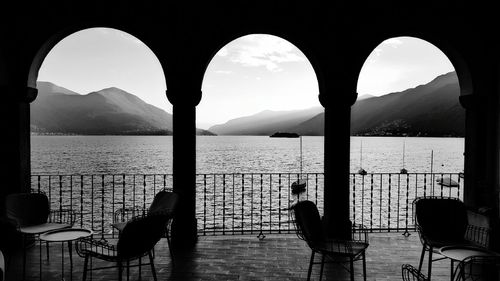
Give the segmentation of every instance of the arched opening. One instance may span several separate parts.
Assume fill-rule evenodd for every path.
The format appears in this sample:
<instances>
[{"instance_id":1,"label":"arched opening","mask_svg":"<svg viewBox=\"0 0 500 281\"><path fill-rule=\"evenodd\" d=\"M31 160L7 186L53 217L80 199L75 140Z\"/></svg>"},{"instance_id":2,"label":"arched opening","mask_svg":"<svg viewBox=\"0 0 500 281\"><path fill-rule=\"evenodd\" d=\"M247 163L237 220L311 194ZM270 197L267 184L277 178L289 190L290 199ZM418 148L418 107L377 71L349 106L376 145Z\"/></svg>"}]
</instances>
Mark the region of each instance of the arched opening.
<instances>
[{"instance_id":1,"label":"arched opening","mask_svg":"<svg viewBox=\"0 0 500 281\"><path fill-rule=\"evenodd\" d=\"M304 54L291 43L279 37L265 34L251 34L231 41L219 50L208 66L202 85L203 97L197 108L197 126L208 130L217 136L198 136L197 143L198 204L197 208L199 229L219 232L230 231L246 233L264 229L270 232L291 227L284 218L281 225L278 221L288 215L283 210L296 195L291 193L290 186L294 181L303 180L307 182L306 193L322 205L323 191L324 131L323 110L318 99L318 82L313 67Z\"/></svg>"},{"instance_id":2,"label":"arched opening","mask_svg":"<svg viewBox=\"0 0 500 281\"><path fill-rule=\"evenodd\" d=\"M465 109L459 104L460 88L459 81L453 65L445 54L434 45L424 40L413 37L396 37L385 40L377 46L366 60L358 78L358 101L352 106L351 117L351 162L350 162L352 189L356 192L367 192L372 197L368 198L359 197L351 200L351 218L358 223L372 224L374 228L387 229L407 229L409 216L411 224L411 203L415 197L427 195L463 197L464 144L465 130ZM397 200L391 197L398 193Z\"/></svg>"},{"instance_id":3,"label":"arched opening","mask_svg":"<svg viewBox=\"0 0 500 281\"><path fill-rule=\"evenodd\" d=\"M77 224L89 227L98 232L107 233L111 231L112 214L119 209L147 207L160 189L172 187L172 123L171 106L165 96L166 84L161 64L152 51L139 39L125 32L110 28L89 28L71 34L56 43L41 60L39 70L31 75L37 78L38 97L31 105L30 125L31 129L31 188L48 194L54 209L71 208L75 210L92 210L77 220Z\"/></svg>"}]
</instances>

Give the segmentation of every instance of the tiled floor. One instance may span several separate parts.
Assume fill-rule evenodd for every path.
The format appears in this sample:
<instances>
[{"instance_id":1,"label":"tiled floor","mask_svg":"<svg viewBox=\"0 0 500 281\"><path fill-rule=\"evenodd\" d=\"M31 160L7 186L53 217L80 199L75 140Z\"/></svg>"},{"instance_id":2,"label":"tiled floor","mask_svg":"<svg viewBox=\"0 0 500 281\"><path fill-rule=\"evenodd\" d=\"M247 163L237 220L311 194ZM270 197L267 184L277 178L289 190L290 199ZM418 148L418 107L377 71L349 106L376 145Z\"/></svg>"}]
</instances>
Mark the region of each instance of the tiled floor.
<instances>
[{"instance_id":1,"label":"tiled floor","mask_svg":"<svg viewBox=\"0 0 500 281\"><path fill-rule=\"evenodd\" d=\"M306 280L310 251L304 241L300 240L294 235L270 235L261 241L254 236L226 236L200 237L196 247L192 251L175 253L175 266L172 265L166 242L163 238L156 247L155 266L159 280ZM417 265L420 256L421 244L417 233L413 233L408 238L399 233L372 233L370 237L370 245L367 252L367 280L401 280L401 266L405 263ZM44 247L42 267L42 280L61 280L62 265L60 244L52 244L50 248L50 262L46 260ZM29 250L27 280L39 280L39 247L34 247ZM7 280L22 280L22 256L19 252L11 261L7 274ZM324 280L349 280L349 274L339 265L325 266ZM433 263L433 280L449 280L450 261L444 260ZM86 280L117 280L117 269L106 269L93 272ZM74 253L73 260L73 280L82 280L83 259ZM143 265L141 270L142 280L153 280L149 266ZM66 246L64 263L65 273L65 280L71 280L68 269L69 265L68 252ZM360 260L355 266L355 280L362 280L362 268ZM139 280L138 267L134 267L130 272L130 280ZM319 280L319 264L313 268L313 280ZM94 260L94 267L103 266L102 262Z\"/></svg>"}]
</instances>

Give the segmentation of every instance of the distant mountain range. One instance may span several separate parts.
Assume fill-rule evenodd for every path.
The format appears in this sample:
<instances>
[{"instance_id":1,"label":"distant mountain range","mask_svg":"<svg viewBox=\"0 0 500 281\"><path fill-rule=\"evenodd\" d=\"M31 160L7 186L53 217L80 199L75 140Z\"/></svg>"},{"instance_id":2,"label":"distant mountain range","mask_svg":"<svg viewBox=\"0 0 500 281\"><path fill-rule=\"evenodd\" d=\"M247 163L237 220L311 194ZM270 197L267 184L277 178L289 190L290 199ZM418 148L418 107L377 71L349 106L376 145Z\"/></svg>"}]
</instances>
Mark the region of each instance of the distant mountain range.
<instances>
[{"instance_id":1,"label":"distant mountain range","mask_svg":"<svg viewBox=\"0 0 500 281\"><path fill-rule=\"evenodd\" d=\"M216 125L209 128L209 131L213 132L219 135L270 135L276 132L293 132L301 134L307 134L299 128L302 123L319 114L324 111L322 107L315 107L304 110L278 111L274 111L266 110L254 115L233 119L221 125ZM314 131L310 131L309 134L314 134Z\"/></svg>"},{"instance_id":2,"label":"distant mountain range","mask_svg":"<svg viewBox=\"0 0 500 281\"><path fill-rule=\"evenodd\" d=\"M380 136L464 136L465 126L465 112L459 103L459 84L455 71L439 76L427 84L418 86L401 92L392 93L379 97L367 95L362 95L352 107L351 114L351 135ZM208 130L219 135L270 135L276 132L291 132L303 135L324 135L324 114L322 106L304 110L286 111L264 111L253 115L230 120L224 124L212 126Z\"/></svg>"},{"instance_id":3,"label":"distant mountain range","mask_svg":"<svg viewBox=\"0 0 500 281\"><path fill-rule=\"evenodd\" d=\"M91 135L172 135L172 115L152 105L146 103L134 95L117 88L109 88L83 95L48 82L37 82L38 97L31 105L31 114L30 118L31 132L37 134L68 134ZM198 134L211 135L207 130L196 129Z\"/></svg>"},{"instance_id":4,"label":"distant mountain range","mask_svg":"<svg viewBox=\"0 0 500 281\"><path fill-rule=\"evenodd\" d=\"M35 134L71 134L94 135L172 135L172 115L152 105L146 103L134 95L117 88L109 88L83 95L48 82L38 82L37 87L39 91L37 99L31 104L31 131ZM379 97L368 95L362 95L352 107L351 114L351 135L380 136L464 136L465 110L459 105L459 85L455 71L437 77L429 83L400 92L392 93ZM253 115L233 119L223 124L212 126L208 130L197 129L197 135L271 135L277 132L297 133L301 135L324 135L324 111L322 107L314 107L305 110L273 111L267 110Z\"/></svg>"}]
</instances>

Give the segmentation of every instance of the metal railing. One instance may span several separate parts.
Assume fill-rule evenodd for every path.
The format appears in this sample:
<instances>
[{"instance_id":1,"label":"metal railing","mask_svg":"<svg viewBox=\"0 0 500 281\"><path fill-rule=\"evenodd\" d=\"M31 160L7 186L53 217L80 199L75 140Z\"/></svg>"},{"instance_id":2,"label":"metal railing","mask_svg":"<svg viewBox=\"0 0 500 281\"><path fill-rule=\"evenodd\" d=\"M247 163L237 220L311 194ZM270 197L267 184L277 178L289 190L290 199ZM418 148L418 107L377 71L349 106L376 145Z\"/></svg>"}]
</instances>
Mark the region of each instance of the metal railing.
<instances>
[{"instance_id":1,"label":"metal railing","mask_svg":"<svg viewBox=\"0 0 500 281\"><path fill-rule=\"evenodd\" d=\"M233 174L197 174L196 179L196 212L199 235L215 235L254 234L261 238L270 233L293 233L294 231L288 209L294 200L310 200L316 203L321 214L323 210L324 173L235 173ZM77 226L90 228L102 236L116 234L111 225L114 213L121 208L140 208L147 209L156 193L161 189L172 190L172 174L103 174L99 175L31 175L31 189L38 192L45 192L48 196L52 209L70 209L77 212ZM362 224L371 232L402 232L406 234L415 230L412 206L414 198L422 196L435 196L463 198L463 179L459 173L441 173L437 174L421 173L402 174L394 173L374 173L365 175L350 174L350 197L351 219L353 223ZM306 191L298 196L291 193L290 185L300 178L307 182ZM456 182L457 187L448 187L437 182L445 177Z\"/></svg>"}]
</instances>

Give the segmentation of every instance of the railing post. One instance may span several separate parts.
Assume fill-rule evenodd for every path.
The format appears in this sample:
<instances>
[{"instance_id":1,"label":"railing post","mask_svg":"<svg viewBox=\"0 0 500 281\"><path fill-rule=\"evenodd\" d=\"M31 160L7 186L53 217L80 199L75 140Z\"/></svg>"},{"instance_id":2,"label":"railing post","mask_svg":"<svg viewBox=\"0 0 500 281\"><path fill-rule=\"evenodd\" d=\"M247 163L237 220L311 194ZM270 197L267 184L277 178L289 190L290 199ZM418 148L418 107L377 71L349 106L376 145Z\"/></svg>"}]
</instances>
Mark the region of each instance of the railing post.
<instances>
[{"instance_id":1,"label":"railing post","mask_svg":"<svg viewBox=\"0 0 500 281\"><path fill-rule=\"evenodd\" d=\"M241 204L241 234L245 233L244 232L244 205L245 187L244 174L241 174L242 180Z\"/></svg>"}]
</instances>

